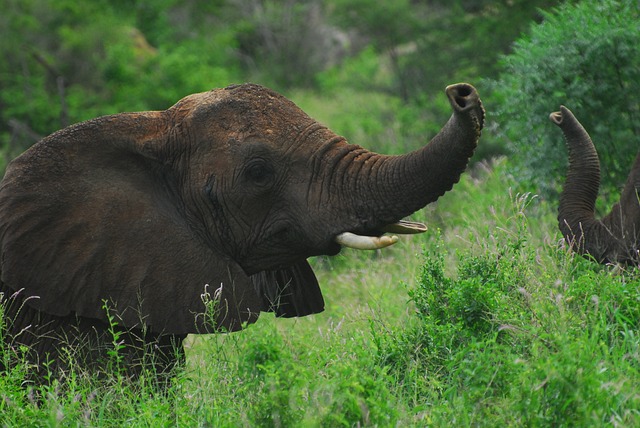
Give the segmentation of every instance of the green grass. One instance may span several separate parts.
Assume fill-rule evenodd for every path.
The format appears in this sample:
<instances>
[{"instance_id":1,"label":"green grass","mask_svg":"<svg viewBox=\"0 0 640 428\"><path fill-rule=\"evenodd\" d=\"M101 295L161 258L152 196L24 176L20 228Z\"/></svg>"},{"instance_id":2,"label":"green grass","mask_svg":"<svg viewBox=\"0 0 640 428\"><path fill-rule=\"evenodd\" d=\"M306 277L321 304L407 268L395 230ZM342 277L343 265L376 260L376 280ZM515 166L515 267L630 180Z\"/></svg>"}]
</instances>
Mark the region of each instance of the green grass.
<instances>
[{"instance_id":1,"label":"green grass","mask_svg":"<svg viewBox=\"0 0 640 428\"><path fill-rule=\"evenodd\" d=\"M36 391L21 388L22 366L0 379L0 426L230 426L316 427L357 426L640 426L640 276L636 270L599 266L572 254L563 247L555 223L555 208L532 195L515 193L505 160L489 165L480 165L439 202L414 216L431 227L425 235L403 238L396 246L373 253L346 251L337 257L312 260L327 302L325 313L299 319L276 319L268 313L243 332L226 335L193 336L187 341L188 368L176 378L171 389L163 395L155 392L144 378L134 386L117 377L99 382L78 375L62 386L56 383Z\"/></svg>"}]
</instances>

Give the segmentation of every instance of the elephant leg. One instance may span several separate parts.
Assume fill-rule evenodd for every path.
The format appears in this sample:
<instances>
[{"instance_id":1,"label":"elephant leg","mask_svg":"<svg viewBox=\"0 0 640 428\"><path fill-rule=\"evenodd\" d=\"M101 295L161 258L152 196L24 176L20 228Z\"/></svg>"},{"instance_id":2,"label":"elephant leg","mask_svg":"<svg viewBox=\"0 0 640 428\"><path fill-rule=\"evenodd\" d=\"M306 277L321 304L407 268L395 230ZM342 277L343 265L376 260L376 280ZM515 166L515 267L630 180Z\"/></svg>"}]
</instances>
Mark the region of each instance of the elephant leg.
<instances>
[{"instance_id":1,"label":"elephant leg","mask_svg":"<svg viewBox=\"0 0 640 428\"><path fill-rule=\"evenodd\" d=\"M115 324L111 327L102 321L73 315L62 317L50 315L31 308L20 293L10 289L0 282L0 299L3 313L1 335L3 339L4 351L0 360L0 370L5 370L22 362L28 364L27 375L28 380L34 383L42 383L51 378L62 378L72 370L82 373L105 375L118 371L128 377L135 379L145 370L155 374L160 389L166 388L175 368L185 364L185 355L182 343L186 335L160 335L135 329L124 329Z\"/></svg>"}]
</instances>

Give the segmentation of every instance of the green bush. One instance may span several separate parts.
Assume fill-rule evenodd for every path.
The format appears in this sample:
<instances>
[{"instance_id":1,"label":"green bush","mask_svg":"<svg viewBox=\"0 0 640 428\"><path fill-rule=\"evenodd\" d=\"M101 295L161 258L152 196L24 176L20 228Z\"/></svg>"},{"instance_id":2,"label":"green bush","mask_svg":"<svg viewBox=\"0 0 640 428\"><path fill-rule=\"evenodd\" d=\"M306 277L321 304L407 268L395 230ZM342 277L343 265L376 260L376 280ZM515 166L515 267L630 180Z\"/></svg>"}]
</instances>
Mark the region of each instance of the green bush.
<instances>
[{"instance_id":1,"label":"green bush","mask_svg":"<svg viewBox=\"0 0 640 428\"><path fill-rule=\"evenodd\" d=\"M473 207L475 223L465 222L466 235L461 236L458 226L429 236L423 254L422 266L414 284L407 287L414 309L411 319L390 331L371 330L380 365L386 367L420 424L434 426L602 426L613 424L635 426L638 418L636 384L640 375L638 340L640 285L637 270L625 271L592 263L551 242L558 240L548 235L553 223L545 219L544 244L532 229L540 226L541 216L529 221L526 214L547 206L545 202L527 195L506 198L505 185L513 184L502 175L504 165L498 165L488 179L472 180L466 175L451 197L445 197L442 206L462 217L469 207ZM503 193L491 195L491 207L485 207L484 194L478 187L490 194L500 185ZM454 246L460 248L454 255L449 249Z\"/></svg>"},{"instance_id":2,"label":"green bush","mask_svg":"<svg viewBox=\"0 0 640 428\"><path fill-rule=\"evenodd\" d=\"M493 109L488 110L499 125L501 136L511 150L515 161L515 173L522 182L536 186L540 194L556 195L566 173L567 156L561 133L548 119L550 113L557 110L561 104L570 108L590 134L600 155L603 172L603 189L608 190L622 186L636 153L640 135L640 100L634 95L640 91L640 8L636 0L587 0L576 4L566 3L551 13L544 12L544 22L531 28L530 32L515 43L513 53L503 59L503 70L499 79L494 82Z\"/></svg>"},{"instance_id":3,"label":"green bush","mask_svg":"<svg viewBox=\"0 0 640 428\"><path fill-rule=\"evenodd\" d=\"M485 247L479 257L471 250L458 252L458 271L450 274L445 267L446 252L441 246L425 253L423 266L415 286L408 290L416 310L412 321L386 335L373 332L380 364L388 369L422 421L434 426L508 426L518 420L515 426L600 426L615 421L624 425L637 419L637 413L632 410L638 400L633 385L640 375L638 363L639 349L637 340L639 285L637 272L624 272L620 275L609 275L606 269L566 252L556 253L553 247L547 255L523 245L521 241L498 236L495 248Z\"/></svg>"},{"instance_id":4,"label":"green bush","mask_svg":"<svg viewBox=\"0 0 640 428\"><path fill-rule=\"evenodd\" d=\"M402 372L415 363L444 382L466 359L460 357L475 348L493 347L497 349L506 344L517 349L517 335L511 334L529 321L527 303L523 296L522 289L526 276L519 269L520 256L515 246L508 244L503 249L478 256L471 254L459 254L460 264L456 275L449 274L445 268L446 250L439 246L424 255L425 259L415 287L409 290L409 296L415 307L416 322L404 331L400 340L400 352L390 352L383 360ZM394 349L395 345L389 348L382 346L388 350Z\"/></svg>"}]
</instances>

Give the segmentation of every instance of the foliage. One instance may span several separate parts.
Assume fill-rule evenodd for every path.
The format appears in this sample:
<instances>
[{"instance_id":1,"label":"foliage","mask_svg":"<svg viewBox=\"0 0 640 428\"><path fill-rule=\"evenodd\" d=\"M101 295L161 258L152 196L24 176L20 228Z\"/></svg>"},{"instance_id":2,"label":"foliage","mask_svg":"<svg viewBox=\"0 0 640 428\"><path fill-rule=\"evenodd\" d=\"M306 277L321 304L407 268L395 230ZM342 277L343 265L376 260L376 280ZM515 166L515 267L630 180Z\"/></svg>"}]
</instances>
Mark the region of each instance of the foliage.
<instances>
[{"instance_id":1,"label":"foliage","mask_svg":"<svg viewBox=\"0 0 640 428\"><path fill-rule=\"evenodd\" d=\"M355 28L372 39L371 43L380 53L388 55L389 61L392 71L396 78L397 87L403 100L408 101L410 88L403 76L404 71L400 63L403 49L417 38L425 31L424 16L426 10L422 7L414 7L409 0L371 2L367 0L350 0L348 1L337 1L337 11L334 15L336 20L345 26ZM385 31L379 31L384 25Z\"/></svg>"},{"instance_id":2,"label":"foliage","mask_svg":"<svg viewBox=\"0 0 640 428\"><path fill-rule=\"evenodd\" d=\"M502 75L494 84L494 117L501 135L507 142L511 150L519 179L525 183L535 185L543 195L555 195L566 172L566 151L561 133L548 119L549 114L563 104L573 112L590 134L598 151L603 171L602 180L605 192L623 185L635 155L640 134L640 101L628 95L640 91L640 8L636 0L587 0L574 5L567 3L555 9L553 13L544 12L544 22L531 28L529 33L518 41L512 54L504 58Z\"/></svg>"},{"instance_id":3,"label":"foliage","mask_svg":"<svg viewBox=\"0 0 640 428\"><path fill-rule=\"evenodd\" d=\"M529 228L525 212L535 210L535 201L527 194L503 202L506 207L476 214L476 226L471 225L466 247L458 251L453 261L457 267L454 273L447 268L448 252L443 242L451 246L450 236L434 234L434 244L424 249L424 261L416 283L408 291L415 308L415 315L408 323L388 334L373 333L381 364L387 366L423 423L435 426L600 426L608 424L634 425L640 416L634 408L639 402L633 386L640 377L638 330L640 310L640 278L635 270L616 275L559 247L541 246ZM465 191L457 197L469 196L471 200L455 202L459 205L482 206L481 196L476 188L474 197ZM485 217L489 217L489 230L481 231L479 224L487 224Z\"/></svg>"},{"instance_id":4,"label":"foliage","mask_svg":"<svg viewBox=\"0 0 640 428\"><path fill-rule=\"evenodd\" d=\"M230 11L233 18L239 54L245 69L252 80L259 80L277 88L284 88L294 86L310 86L313 82L316 74L337 63L347 54L346 48L348 43L347 35L338 28L332 26L327 22L324 2L317 0L289 0L283 1L263 0L235 0L230 2Z\"/></svg>"},{"instance_id":5,"label":"foliage","mask_svg":"<svg viewBox=\"0 0 640 428\"><path fill-rule=\"evenodd\" d=\"M400 96L403 101L420 101L423 94L434 93L449 84L459 81L472 81L479 76L495 76L497 71L495 65L497 56L508 52L512 42L532 19L539 19L538 8L549 7L559 2L552 0L495 2L487 0L479 1L432 0L419 2L387 0L373 2L366 0L335 0L336 7L331 18L345 27L356 29L364 42L371 45L386 59L393 78L389 89Z\"/></svg>"},{"instance_id":6,"label":"foliage","mask_svg":"<svg viewBox=\"0 0 640 428\"><path fill-rule=\"evenodd\" d=\"M0 31L7 35L0 43L0 51L4 59L0 66L0 141L4 148L5 159L9 160L41 137L72 123L102 115L124 111L165 109L187 94L204 91L230 82L237 66L227 52L234 42L228 30L222 27L213 35L190 35L181 37L179 23L165 29L165 36L176 38L179 43L151 45L144 34L136 26L142 19L134 14L125 15L116 3L104 1L89 2L30 0L22 1L6 0L0 25ZM142 2L134 10L144 13Z\"/></svg>"}]
</instances>

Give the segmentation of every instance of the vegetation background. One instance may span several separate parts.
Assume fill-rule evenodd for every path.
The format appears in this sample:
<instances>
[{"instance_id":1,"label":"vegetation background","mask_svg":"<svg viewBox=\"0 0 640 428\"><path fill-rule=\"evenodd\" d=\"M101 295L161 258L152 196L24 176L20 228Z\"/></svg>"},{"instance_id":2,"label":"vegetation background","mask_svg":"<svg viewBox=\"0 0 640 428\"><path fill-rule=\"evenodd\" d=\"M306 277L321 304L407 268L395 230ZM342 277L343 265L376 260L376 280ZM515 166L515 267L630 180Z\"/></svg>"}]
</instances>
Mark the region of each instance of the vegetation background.
<instances>
[{"instance_id":1,"label":"vegetation background","mask_svg":"<svg viewBox=\"0 0 640 428\"><path fill-rule=\"evenodd\" d=\"M487 123L473 165L455 189L414 217L429 224L430 231L377 253L343 252L340 256L312 260L328 304L324 314L286 321L264 314L258 323L238 334L191 337L187 365L166 394L157 394L143 379L134 386L118 375L98 381L78 372L36 390L22 387L25 365L0 376L0 426L547 426L640 426L640 277L635 267L599 266L567 252L555 225L556 199L566 167L566 153L560 132L546 119L561 103L572 109L590 133L600 153L604 175L599 210L606 211L616 199L640 142L640 11L638 0L515 0L500 2L485 0L93 0L0 0L0 142L3 165L43 136L72 123L110 113L167 108L185 95L247 80L277 89L337 132L370 149L393 154L418 148L437 132L451 113L442 91L450 82L467 81L478 87L487 110Z\"/></svg>"}]
</instances>

